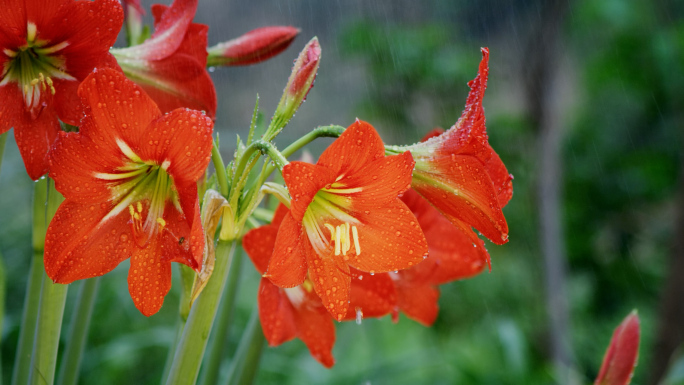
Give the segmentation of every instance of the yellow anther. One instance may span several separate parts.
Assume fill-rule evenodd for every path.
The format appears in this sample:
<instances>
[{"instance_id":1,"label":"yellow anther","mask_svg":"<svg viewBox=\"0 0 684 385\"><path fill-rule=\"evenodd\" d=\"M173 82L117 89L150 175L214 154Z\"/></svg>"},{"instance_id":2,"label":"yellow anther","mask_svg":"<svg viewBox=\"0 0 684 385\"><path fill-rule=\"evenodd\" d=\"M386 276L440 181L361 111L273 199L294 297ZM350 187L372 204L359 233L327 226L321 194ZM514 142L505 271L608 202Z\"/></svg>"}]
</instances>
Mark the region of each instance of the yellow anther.
<instances>
[{"instance_id":1,"label":"yellow anther","mask_svg":"<svg viewBox=\"0 0 684 385\"><path fill-rule=\"evenodd\" d=\"M132 218L133 216L134 218L135 212L133 206L134 205L129 205L128 208L129 208L129 212Z\"/></svg>"},{"instance_id":2,"label":"yellow anther","mask_svg":"<svg viewBox=\"0 0 684 385\"><path fill-rule=\"evenodd\" d=\"M159 217L156 220L158 224L159 224L162 229L166 226L166 222L163 218Z\"/></svg>"},{"instance_id":3,"label":"yellow anther","mask_svg":"<svg viewBox=\"0 0 684 385\"><path fill-rule=\"evenodd\" d=\"M54 86L50 85L49 87L50 87L51 94L54 95L55 95L56 91Z\"/></svg>"},{"instance_id":4,"label":"yellow anther","mask_svg":"<svg viewBox=\"0 0 684 385\"><path fill-rule=\"evenodd\" d=\"M32 80L31 79L30 85L33 86L34 86L40 82L40 80L36 78Z\"/></svg>"},{"instance_id":5,"label":"yellow anther","mask_svg":"<svg viewBox=\"0 0 684 385\"><path fill-rule=\"evenodd\" d=\"M43 82L45 81L45 78L43 74L41 73L43 72L39 72L38 76L39 76L40 81Z\"/></svg>"},{"instance_id":6,"label":"yellow anther","mask_svg":"<svg viewBox=\"0 0 684 385\"><path fill-rule=\"evenodd\" d=\"M335 256L340 255L341 249L340 239L341 237L341 230L340 226L336 226L335 230Z\"/></svg>"},{"instance_id":7,"label":"yellow anther","mask_svg":"<svg viewBox=\"0 0 684 385\"><path fill-rule=\"evenodd\" d=\"M53 86L53 82L51 78L50 77L46 77L46 81L49 86Z\"/></svg>"},{"instance_id":8,"label":"yellow anther","mask_svg":"<svg viewBox=\"0 0 684 385\"><path fill-rule=\"evenodd\" d=\"M335 239L335 227L328 223L325 223L324 226L329 230L331 234L331 239L329 240L334 241Z\"/></svg>"},{"instance_id":9,"label":"yellow anther","mask_svg":"<svg viewBox=\"0 0 684 385\"><path fill-rule=\"evenodd\" d=\"M143 208L141 203L139 200L137 203L137 211L140 213L142 213Z\"/></svg>"},{"instance_id":10,"label":"yellow anther","mask_svg":"<svg viewBox=\"0 0 684 385\"><path fill-rule=\"evenodd\" d=\"M138 213L134 213L133 218L136 220L141 220L141 218L139 214Z\"/></svg>"},{"instance_id":11,"label":"yellow anther","mask_svg":"<svg viewBox=\"0 0 684 385\"><path fill-rule=\"evenodd\" d=\"M310 293L311 293L313 289L313 285L309 279L305 279L305 280L301 285L303 289Z\"/></svg>"}]
</instances>

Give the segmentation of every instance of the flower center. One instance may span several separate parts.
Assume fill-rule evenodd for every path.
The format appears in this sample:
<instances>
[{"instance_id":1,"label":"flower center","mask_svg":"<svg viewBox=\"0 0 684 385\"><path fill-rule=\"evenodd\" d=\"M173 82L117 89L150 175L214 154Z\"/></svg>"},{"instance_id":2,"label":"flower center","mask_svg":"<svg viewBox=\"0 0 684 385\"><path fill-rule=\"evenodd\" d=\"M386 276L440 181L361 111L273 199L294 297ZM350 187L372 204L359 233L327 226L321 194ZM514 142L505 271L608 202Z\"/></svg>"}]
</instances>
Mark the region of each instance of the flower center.
<instances>
[{"instance_id":1,"label":"flower center","mask_svg":"<svg viewBox=\"0 0 684 385\"><path fill-rule=\"evenodd\" d=\"M167 170L171 163L167 160L160 165L141 160L123 141L117 140L118 145L129 160L114 173L96 173L94 177L110 182L111 200L117 203L113 210L106 216L105 220L115 216L127 209L130 213L133 232L138 243L143 244L153 235L165 229L164 211L167 202L171 201L178 210L182 212L178 195L174 187L173 178L168 174Z\"/></svg>"},{"instance_id":2,"label":"flower center","mask_svg":"<svg viewBox=\"0 0 684 385\"><path fill-rule=\"evenodd\" d=\"M68 40L51 46L46 40L36 40L37 33L35 24L28 23L26 44L14 50L7 48L3 49L3 53L11 59L4 63L0 77L0 86L4 86L12 82L17 82L22 92L27 109L35 115L39 112L41 93L49 91L52 95L56 94L52 79L77 80L65 72L65 58L57 53L69 45Z\"/></svg>"},{"instance_id":3,"label":"flower center","mask_svg":"<svg viewBox=\"0 0 684 385\"><path fill-rule=\"evenodd\" d=\"M362 188L345 188L338 181L318 191L306 211L302 222L314 249L320 255L326 255L334 252L335 257L341 255L346 256L353 246L357 257L361 252L361 247L357 225L362 222L349 213L352 202L351 195L362 191ZM330 237L326 235L324 228L329 231Z\"/></svg>"}]
</instances>

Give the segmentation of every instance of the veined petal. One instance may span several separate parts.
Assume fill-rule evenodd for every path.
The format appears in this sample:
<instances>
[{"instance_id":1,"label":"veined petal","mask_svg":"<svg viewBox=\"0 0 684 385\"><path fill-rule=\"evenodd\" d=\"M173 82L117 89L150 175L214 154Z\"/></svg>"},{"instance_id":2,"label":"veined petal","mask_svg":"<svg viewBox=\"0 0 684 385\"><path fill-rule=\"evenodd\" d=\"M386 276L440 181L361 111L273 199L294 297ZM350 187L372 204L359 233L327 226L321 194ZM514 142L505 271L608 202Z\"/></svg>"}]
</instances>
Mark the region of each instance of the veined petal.
<instances>
[{"instance_id":1,"label":"veined petal","mask_svg":"<svg viewBox=\"0 0 684 385\"><path fill-rule=\"evenodd\" d=\"M294 314L294 309L288 298L282 290L273 284L267 278L262 278L260 284L258 294L258 303L259 315L264 335L270 346L276 346L293 339L296 335L296 330Z\"/></svg>"},{"instance_id":2,"label":"veined petal","mask_svg":"<svg viewBox=\"0 0 684 385\"><path fill-rule=\"evenodd\" d=\"M288 213L283 220L278 231L272 256L269 262L266 276L276 285L280 287L294 287L300 285L305 280L307 271L307 262L304 248L308 241L303 232L301 224L293 218L291 213Z\"/></svg>"},{"instance_id":3,"label":"veined petal","mask_svg":"<svg viewBox=\"0 0 684 385\"><path fill-rule=\"evenodd\" d=\"M158 312L162 305L165 297L171 287L171 277L172 277L170 261L158 258L165 248L162 242L162 237L152 236L144 248L136 248L131 258L131 263L128 276L128 281L129 291L136 307L143 314L148 317Z\"/></svg>"},{"instance_id":4,"label":"veined petal","mask_svg":"<svg viewBox=\"0 0 684 385\"><path fill-rule=\"evenodd\" d=\"M372 210L387 202L394 201L398 196L409 188L411 183L411 175L414 164L411 154L407 151L399 155L382 157L371 162L354 174L340 179L337 183L344 185L343 189L360 191L348 194L353 197L351 208L356 211Z\"/></svg>"},{"instance_id":5,"label":"veined petal","mask_svg":"<svg viewBox=\"0 0 684 385\"><path fill-rule=\"evenodd\" d=\"M186 54L196 59L202 67L206 67L207 57L208 26L203 24L191 23L188 28L180 46L178 48L173 54ZM153 4L151 7L152 13L154 17L155 29L162 17L169 7L161 4Z\"/></svg>"},{"instance_id":6,"label":"veined petal","mask_svg":"<svg viewBox=\"0 0 684 385\"><path fill-rule=\"evenodd\" d=\"M139 143L136 153L145 161L151 161L165 168L173 178L176 184L183 185L196 182L203 174L211 158L212 138L213 123L211 119L197 111L185 109L177 109L152 121L140 137L138 142L133 142L133 146Z\"/></svg>"},{"instance_id":7,"label":"veined petal","mask_svg":"<svg viewBox=\"0 0 684 385\"><path fill-rule=\"evenodd\" d=\"M128 217L124 215L116 216L107 220L103 220L113 207L111 203L101 203L83 204L79 202L67 199L58 209L47 230L45 245L45 266L47 275L55 282L67 284L79 279L84 279L102 275L112 270L121 262L133 254L135 248L128 223Z\"/></svg>"},{"instance_id":8,"label":"veined petal","mask_svg":"<svg viewBox=\"0 0 684 385\"><path fill-rule=\"evenodd\" d=\"M309 269L309 276L316 292L321 299L324 306L328 311L336 320L341 321L347 313L349 306L351 276L349 266L338 258L332 258L329 256L322 256L316 253L309 242L304 242L305 252ZM286 224L284 220L282 227Z\"/></svg>"},{"instance_id":9,"label":"veined petal","mask_svg":"<svg viewBox=\"0 0 684 385\"><path fill-rule=\"evenodd\" d=\"M355 320L358 316L371 318L384 316L391 313L397 303L397 295L394 282L387 273L383 273L371 275L351 268L352 276L350 298L350 306L344 320Z\"/></svg>"},{"instance_id":10,"label":"veined petal","mask_svg":"<svg viewBox=\"0 0 684 385\"><path fill-rule=\"evenodd\" d=\"M358 239L360 246L360 254L356 253L352 247L347 263L358 270L373 273L379 273L405 269L422 262L428 251L428 247L425 238L416 218L405 204L397 199L394 201L365 212L360 212L355 215L361 223L357 225L358 231Z\"/></svg>"},{"instance_id":11,"label":"veined petal","mask_svg":"<svg viewBox=\"0 0 684 385\"><path fill-rule=\"evenodd\" d=\"M98 0L94 1L70 1L63 6L57 14L53 13L49 23L38 28L41 34L49 35L49 38L41 35L41 38L48 40L54 44L65 42L68 44L59 53L65 57L65 71L70 75L78 79L83 79L109 55L108 50L114 44L123 23L123 9L117 0ZM41 7L45 7L45 2L39 2ZM56 24L54 20L60 20Z\"/></svg>"},{"instance_id":12,"label":"veined petal","mask_svg":"<svg viewBox=\"0 0 684 385\"><path fill-rule=\"evenodd\" d=\"M86 114L81 124L80 133L87 136L103 151L123 154L117 141L122 141L135 152L140 150L141 138L152 121L161 115L161 113L152 99L138 86L131 82L122 74L112 69L101 69L86 78L79 88L79 96L85 106Z\"/></svg>"},{"instance_id":13,"label":"veined petal","mask_svg":"<svg viewBox=\"0 0 684 385\"><path fill-rule=\"evenodd\" d=\"M139 45L117 50L117 53L132 58L139 58L147 60L158 60L166 58L176 51L181 44L188 28L194 18L198 1L196 0L175 0L169 8L163 14L160 21L156 23L155 30L150 39Z\"/></svg>"},{"instance_id":14,"label":"veined petal","mask_svg":"<svg viewBox=\"0 0 684 385\"><path fill-rule=\"evenodd\" d=\"M0 99L3 101L0 105L0 134L6 132L13 127L19 119L24 110L24 105L23 105L21 92L17 86L13 84L9 84L5 86L0 86Z\"/></svg>"},{"instance_id":15,"label":"veined petal","mask_svg":"<svg viewBox=\"0 0 684 385\"><path fill-rule=\"evenodd\" d=\"M508 239L508 226L501 210L496 192L493 184L481 162L476 157L461 155L451 155L453 156L435 158L434 163L438 165L440 172L435 174L418 171L414 172L412 187L425 198L429 201L449 219L455 218L471 225L496 244L506 243Z\"/></svg>"},{"instance_id":16,"label":"veined petal","mask_svg":"<svg viewBox=\"0 0 684 385\"><path fill-rule=\"evenodd\" d=\"M439 289L426 283L420 284L415 284L411 281L404 281L400 279L397 282L397 286L398 308L410 318L426 326L431 326L434 322L438 314L439 306L438 307Z\"/></svg>"},{"instance_id":17,"label":"veined petal","mask_svg":"<svg viewBox=\"0 0 684 385\"><path fill-rule=\"evenodd\" d=\"M384 157L384 145L381 138L371 125L363 121L356 120L353 124L322 153L316 165L327 167L334 173L336 177L342 176L342 177L356 174L368 164L373 161Z\"/></svg>"},{"instance_id":18,"label":"veined petal","mask_svg":"<svg viewBox=\"0 0 684 385\"><path fill-rule=\"evenodd\" d=\"M269 261L272 256L279 227L282 221L288 212L287 207L280 203L275 212L271 223L251 230L244 235L242 242L242 246L249 256L258 272L262 274L267 270Z\"/></svg>"},{"instance_id":19,"label":"veined petal","mask_svg":"<svg viewBox=\"0 0 684 385\"><path fill-rule=\"evenodd\" d=\"M34 120L27 111L20 114L15 122L14 129L15 139L26 168L29 177L34 180L38 179L48 171L48 166L47 155L49 150L56 138L58 133L61 129L54 110L48 106L43 109Z\"/></svg>"},{"instance_id":20,"label":"veined petal","mask_svg":"<svg viewBox=\"0 0 684 385\"><path fill-rule=\"evenodd\" d=\"M332 355L332 351L335 341L335 327L332 319L321 303L319 298L312 293L307 293L305 300L306 302L299 306L294 313L294 318L297 331L297 336L305 343L313 357L327 368L331 368L335 361Z\"/></svg>"},{"instance_id":21,"label":"veined petal","mask_svg":"<svg viewBox=\"0 0 684 385\"><path fill-rule=\"evenodd\" d=\"M282 174L292 198L291 207L291 213L294 218L301 221L309 205L318 191L328 184L334 182L336 175L333 170L326 167L320 166L298 161L293 161L284 167Z\"/></svg>"},{"instance_id":22,"label":"veined petal","mask_svg":"<svg viewBox=\"0 0 684 385\"><path fill-rule=\"evenodd\" d=\"M0 20L3 20L0 24L0 47L4 48L9 47L18 47L26 43L26 39L27 35L26 30L27 26L26 11L26 7L17 4L16 0L0 0Z\"/></svg>"}]
</instances>

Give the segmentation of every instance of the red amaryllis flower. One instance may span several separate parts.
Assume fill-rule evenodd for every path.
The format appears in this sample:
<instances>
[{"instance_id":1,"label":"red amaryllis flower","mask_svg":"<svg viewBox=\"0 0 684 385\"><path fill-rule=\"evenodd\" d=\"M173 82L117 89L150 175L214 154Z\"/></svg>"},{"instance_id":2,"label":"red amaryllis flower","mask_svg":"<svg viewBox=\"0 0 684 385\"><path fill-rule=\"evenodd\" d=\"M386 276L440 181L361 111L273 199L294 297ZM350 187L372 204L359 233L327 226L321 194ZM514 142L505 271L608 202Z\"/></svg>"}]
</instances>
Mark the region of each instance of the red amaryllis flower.
<instances>
[{"instance_id":1,"label":"red amaryllis flower","mask_svg":"<svg viewBox=\"0 0 684 385\"><path fill-rule=\"evenodd\" d=\"M252 30L237 38L216 45L207 49L210 59L209 65L222 65L233 66L246 65L258 63L277 55L289 47L299 33L299 29L289 26L269 26Z\"/></svg>"},{"instance_id":2,"label":"red amaryllis flower","mask_svg":"<svg viewBox=\"0 0 684 385\"><path fill-rule=\"evenodd\" d=\"M305 280L301 285L290 288L278 288L266 278L262 278L260 284L258 295L259 314L263 332L270 346L277 346L296 337L300 338L307 346L312 356L327 368L334 366L334 359L331 351L335 341L335 328L331 317L324 307L320 299L313 291L313 285L309 280ZM280 205L276 211L271 224L254 229L245 234L242 244L258 271L263 274L267 268L273 252L279 227L288 210L284 205Z\"/></svg>"},{"instance_id":3,"label":"red amaryllis flower","mask_svg":"<svg viewBox=\"0 0 684 385\"><path fill-rule=\"evenodd\" d=\"M640 322L636 311L632 311L620 324L615 330L606 353L598 375L594 383L596 385L626 385L630 383L637 362L640 334Z\"/></svg>"},{"instance_id":4,"label":"red amaryllis flower","mask_svg":"<svg viewBox=\"0 0 684 385\"><path fill-rule=\"evenodd\" d=\"M406 147L397 147L395 151L410 150L416 162L411 186L432 204L456 226L465 230L473 226L496 244L502 244L508 241L508 227L501 209L512 197L512 178L498 156L489 145L485 127L485 118L482 102L487 80L489 50L482 48L483 57L477 77L469 83L471 89L466 102L466 108L461 117L451 129L424 142Z\"/></svg>"},{"instance_id":5,"label":"red amaryllis flower","mask_svg":"<svg viewBox=\"0 0 684 385\"><path fill-rule=\"evenodd\" d=\"M107 51L115 41L123 21L122 7L117 0L77 1L66 0L42 1L30 0L22 1L0 0L0 65L2 69L0 80L0 134L14 127L16 140L29 176L35 181L47 171L46 155L60 130L59 119L69 124L78 125L82 112L76 93L78 85L94 68L112 59Z\"/></svg>"},{"instance_id":6,"label":"red amaryllis flower","mask_svg":"<svg viewBox=\"0 0 684 385\"><path fill-rule=\"evenodd\" d=\"M214 85L206 69L207 55L207 41L208 25L192 23L197 7L197 0L175 0L170 7L156 4L152 6L152 13L155 19L155 32L148 40L141 44L126 48L111 50L125 75L141 86L157 103L162 112L167 112L180 107L190 108L205 111L212 119L215 115L217 103Z\"/></svg>"},{"instance_id":7,"label":"red amaryllis flower","mask_svg":"<svg viewBox=\"0 0 684 385\"><path fill-rule=\"evenodd\" d=\"M341 320L348 311L351 277L350 266L369 273L378 273L408 268L422 261L427 252L427 245L416 219L398 196L408 188L414 163L409 152L394 156L384 157L384 144L372 125L357 120L323 153L315 165L301 162L291 162L283 168L283 176L292 198L291 209L284 219L279 230L274 251L265 276L279 287L294 287L302 284L308 275L316 292L334 318Z\"/></svg>"},{"instance_id":8,"label":"red amaryllis flower","mask_svg":"<svg viewBox=\"0 0 684 385\"><path fill-rule=\"evenodd\" d=\"M148 317L158 311L171 285L171 262L181 262L197 270L201 263L204 246L204 238L201 226L196 182L203 174L210 159L213 121L197 110L178 109L164 115L142 89L113 69L97 70L83 81L78 93L85 108L85 114L78 133L61 132L49 156L50 172L56 187L66 198L58 210L48 228L45 243L45 265L48 276L58 284L105 274L130 256L131 262L128 279L130 293L137 308Z\"/></svg>"}]
</instances>

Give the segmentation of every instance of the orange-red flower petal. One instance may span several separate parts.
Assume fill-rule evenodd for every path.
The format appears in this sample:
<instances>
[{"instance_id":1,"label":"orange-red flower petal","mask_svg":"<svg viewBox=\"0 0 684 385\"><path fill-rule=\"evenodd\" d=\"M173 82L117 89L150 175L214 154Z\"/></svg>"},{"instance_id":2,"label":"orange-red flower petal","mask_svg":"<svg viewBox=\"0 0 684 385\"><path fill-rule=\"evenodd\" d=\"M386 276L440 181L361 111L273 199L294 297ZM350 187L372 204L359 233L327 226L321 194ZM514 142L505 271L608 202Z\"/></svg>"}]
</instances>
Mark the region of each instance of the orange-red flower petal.
<instances>
[{"instance_id":1,"label":"orange-red flower petal","mask_svg":"<svg viewBox=\"0 0 684 385\"><path fill-rule=\"evenodd\" d=\"M594 385L626 385L630 383L637 362L640 334L640 323L638 315L633 310L621 323L615 330L612 337L608 348L605 354L603 362Z\"/></svg>"}]
</instances>

